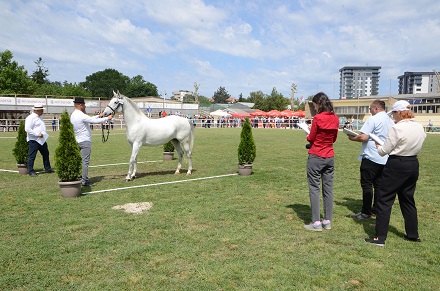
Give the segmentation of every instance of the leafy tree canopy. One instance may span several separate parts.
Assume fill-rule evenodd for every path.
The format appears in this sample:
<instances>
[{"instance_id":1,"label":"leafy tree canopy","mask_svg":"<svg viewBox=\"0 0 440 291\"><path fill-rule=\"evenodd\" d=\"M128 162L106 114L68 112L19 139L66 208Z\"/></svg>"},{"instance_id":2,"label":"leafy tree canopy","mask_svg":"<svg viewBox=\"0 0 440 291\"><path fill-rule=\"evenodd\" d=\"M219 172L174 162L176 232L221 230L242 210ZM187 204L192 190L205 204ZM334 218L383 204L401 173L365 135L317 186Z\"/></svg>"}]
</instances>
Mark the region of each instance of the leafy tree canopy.
<instances>
[{"instance_id":1,"label":"leafy tree canopy","mask_svg":"<svg viewBox=\"0 0 440 291\"><path fill-rule=\"evenodd\" d=\"M139 75L136 76L130 79L129 83L126 90L124 91L124 95L131 97L151 96L155 96L157 97L159 96L158 91L156 85L153 84L144 80L143 76Z\"/></svg>"},{"instance_id":2,"label":"leafy tree canopy","mask_svg":"<svg viewBox=\"0 0 440 291\"><path fill-rule=\"evenodd\" d=\"M90 92L92 96L99 96L111 98L113 95L113 90L118 90L121 92L126 92L130 82L130 77L126 76L114 69L104 69L106 70L96 72L86 77L86 81L79 83L83 88Z\"/></svg>"},{"instance_id":3,"label":"leafy tree canopy","mask_svg":"<svg viewBox=\"0 0 440 291\"><path fill-rule=\"evenodd\" d=\"M4 50L6 51L0 52L0 93L7 94L32 94L37 84L31 80L28 76L24 66L19 66L17 62L13 60L13 54L8 50Z\"/></svg>"},{"instance_id":4,"label":"leafy tree canopy","mask_svg":"<svg viewBox=\"0 0 440 291\"><path fill-rule=\"evenodd\" d=\"M44 66L44 62L40 56L38 60L34 62L37 66L37 69L33 72L31 76L32 80L38 84L39 85L41 85L49 83L49 81L47 78L49 75L49 70L45 67Z\"/></svg>"},{"instance_id":5,"label":"leafy tree canopy","mask_svg":"<svg viewBox=\"0 0 440 291\"><path fill-rule=\"evenodd\" d=\"M255 109L259 109L267 112L271 110L277 110L281 111L287 109L287 107L290 103L290 100L286 98L280 93L278 93L275 87L274 87L270 95L265 95L260 91L255 92L251 92L251 95L249 99L252 99L254 103L254 107Z\"/></svg>"},{"instance_id":6,"label":"leafy tree canopy","mask_svg":"<svg viewBox=\"0 0 440 291\"><path fill-rule=\"evenodd\" d=\"M230 98L231 97L224 87L219 87L219 89L214 93L213 97L214 103L226 103L226 100Z\"/></svg>"}]
</instances>

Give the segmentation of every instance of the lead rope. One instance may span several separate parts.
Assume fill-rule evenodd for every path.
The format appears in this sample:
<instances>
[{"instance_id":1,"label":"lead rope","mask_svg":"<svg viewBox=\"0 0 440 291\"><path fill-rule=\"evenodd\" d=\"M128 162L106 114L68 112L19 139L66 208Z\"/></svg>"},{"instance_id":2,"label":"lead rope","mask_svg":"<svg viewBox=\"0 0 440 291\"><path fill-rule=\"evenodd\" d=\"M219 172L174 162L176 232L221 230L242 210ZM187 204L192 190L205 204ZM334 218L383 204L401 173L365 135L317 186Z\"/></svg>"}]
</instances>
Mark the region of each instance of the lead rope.
<instances>
[{"instance_id":1,"label":"lead rope","mask_svg":"<svg viewBox=\"0 0 440 291\"><path fill-rule=\"evenodd\" d=\"M105 135L105 131L104 127L107 125L102 125L102 142L104 143L108 140L110 129L110 124L108 124L107 127L107 135Z\"/></svg>"}]
</instances>

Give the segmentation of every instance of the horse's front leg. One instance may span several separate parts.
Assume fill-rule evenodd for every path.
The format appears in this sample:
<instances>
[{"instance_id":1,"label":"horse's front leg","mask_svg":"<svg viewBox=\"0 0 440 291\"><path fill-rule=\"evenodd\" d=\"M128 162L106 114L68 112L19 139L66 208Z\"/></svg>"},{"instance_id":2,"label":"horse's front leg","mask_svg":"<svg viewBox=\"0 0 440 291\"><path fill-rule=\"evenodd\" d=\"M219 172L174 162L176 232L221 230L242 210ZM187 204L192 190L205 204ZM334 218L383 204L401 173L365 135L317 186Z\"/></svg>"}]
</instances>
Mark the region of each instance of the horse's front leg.
<instances>
[{"instance_id":1,"label":"horse's front leg","mask_svg":"<svg viewBox=\"0 0 440 291\"><path fill-rule=\"evenodd\" d=\"M133 180L136 176L137 168L137 157L141 144L136 142L132 144L132 155L131 153L129 168L128 173L125 180L126 180L126 182Z\"/></svg>"}]
</instances>

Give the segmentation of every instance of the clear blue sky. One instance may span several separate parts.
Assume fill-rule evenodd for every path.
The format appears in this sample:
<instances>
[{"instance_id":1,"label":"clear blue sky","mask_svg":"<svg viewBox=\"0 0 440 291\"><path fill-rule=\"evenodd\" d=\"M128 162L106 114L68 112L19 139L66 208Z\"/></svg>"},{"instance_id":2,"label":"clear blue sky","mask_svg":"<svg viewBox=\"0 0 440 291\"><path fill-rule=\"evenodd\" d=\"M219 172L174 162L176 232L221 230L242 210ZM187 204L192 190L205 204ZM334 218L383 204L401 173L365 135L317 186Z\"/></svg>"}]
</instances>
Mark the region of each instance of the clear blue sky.
<instances>
[{"instance_id":1,"label":"clear blue sky","mask_svg":"<svg viewBox=\"0 0 440 291\"><path fill-rule=\"evenodd\" d=\"M51 0L30 1L12 0L0 0L0 51L9 50L14 54L14 59L31 73L36 69L35 62L40 56L49 70L51 81L81 82L90 74L109 68L115 69L130 77L140 75L157 86L160 93L182 90L194 91L193 82L199 83L199 94L209 97L222 85L233 97L248 96L250 92L260 90L269 95L275 86L285 97L289 97L292 83L297 85L297 95L306 97L319 91L324 91L332 98L339 97L339 69L345 66L381 66L379 95L397 92L397 77L407 71L440 71L440 2L433 0L349 0L285 1L271 0L227 1L175 0L115 1L71 0L67 1Z\"/></svg>"}]
</instances>

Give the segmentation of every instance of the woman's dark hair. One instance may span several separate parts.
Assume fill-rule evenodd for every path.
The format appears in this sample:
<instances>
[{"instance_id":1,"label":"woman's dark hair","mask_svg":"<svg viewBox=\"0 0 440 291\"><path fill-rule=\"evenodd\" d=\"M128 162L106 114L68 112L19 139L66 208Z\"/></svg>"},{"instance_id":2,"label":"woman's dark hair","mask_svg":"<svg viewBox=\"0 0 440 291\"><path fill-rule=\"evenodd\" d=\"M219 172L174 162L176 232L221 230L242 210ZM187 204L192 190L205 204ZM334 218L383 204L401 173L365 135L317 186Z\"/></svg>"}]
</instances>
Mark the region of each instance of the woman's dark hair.
<instances>
[{"instance_id":1,"label":"woman's dark hair","mask_svg":"<svg viewBox=\"0 0 440 291\"><path fill-rule=\"evenodd\" d=\"M322 92L319 92L312 98L312 102L316 103L318 106L318 112L316 113L328 112L332 112L334 111L333 106L331 102L326 94Z\"/></svg>"}]
</instances>

